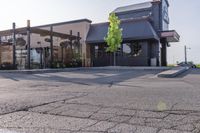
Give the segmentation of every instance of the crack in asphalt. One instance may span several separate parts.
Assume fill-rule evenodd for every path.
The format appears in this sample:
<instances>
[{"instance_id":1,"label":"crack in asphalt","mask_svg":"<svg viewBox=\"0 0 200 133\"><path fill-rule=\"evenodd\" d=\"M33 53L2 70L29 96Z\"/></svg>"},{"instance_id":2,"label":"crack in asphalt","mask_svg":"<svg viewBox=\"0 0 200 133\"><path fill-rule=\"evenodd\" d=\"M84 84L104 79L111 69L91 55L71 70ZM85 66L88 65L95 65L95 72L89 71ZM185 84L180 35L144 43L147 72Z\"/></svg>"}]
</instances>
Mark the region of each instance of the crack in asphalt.
<instances>
[{"instance_id":1,"label":"crack in asphalt","mask_svg":"<svg viewBox=\"0 0 200 133\"><path fill-rule=\"evenodd\" d=\"M156 133L162 133L163 130L166 130L184 132L200 133L200 111L196 110L189 109L185 110L177 109L176 108L179 104L177 103L173 104L168 110L160 111L156 110L131 108L121 106L111 105L94 104L88 103L83 103L85 99L83 97L89 96L89 93L83 92L76 92L81 95L73 95L73 97L60 99L61 100L55 100L32 106L28 106L15 110L15 106L13 107L9 107L10 105L6 103L4 106L6 111L8 107L11 111L0 114L0 121L4 118L11 118L6 121L1 123L3 124L13 122L20 122L31 121L33 116L42 116L53 115L49 118L54 118L54 116L62 116L62 118L69 120L76 117L77 121L82 120L87 124L81 127L76 130L71 130L59 128L46 127L50 129L50 130L70 132L98 132L107 133L113 130L118 129L122 132L124 131L119 129L121 124L126 125L122 128L126 127L133 126L133 132L139 132L141 127L143 128L150 127L156 129ZM130 87L143 88L142 86L124 85L118 82L112 81L114 79L110 79L108 82L106 79L104 86L111 88L116 86L125 87ZM98 124L103 124L107 124L104 128L105 131L98 131L97 129L91 130L92 127L98 126ZM32 127L31 123L29 123L22 128L29 129L30 128L46 129L41 127ZM90 86L94 85L88 81L88 84L83 82L74 82L72 83L83 85ZM42 88L46 86L43 83L40 85L27 86L30 88L40 87ZM83 98L83 101L78 102L72 102L70 101L79 98ZM15 127L11 125L6 127L7 128L21 129L21 126ZM58 87L60 85L56 85L50 86L50 85L46 87ZM103 80L104 77L100 78L100 82L104 83ZM60 123L60 117L55 117ZM132 83L131 81L129 82L124 81L123 83ZM38 118L33 120L37 120L40 122L40 118ZM69 125L72 123L75 121L71 120ZM147 81L150 82L154 80L152 79ZM4 128L1 124L0 127ZM71 82L70 80L65 82ZM19 114L16 112L21 112ZM145 81L145 78L142 80ZM109 124L106 123L113 123ZM25 115L22 114L25 113Z\"/></svg>"},{"instance_id":2,"label":"crack in asphalt","mask_svg":"<svg viewBox=\"0 0 200 133\"><path fill-rule=\"evenodd\" d=\"M93 115L97 114L102 110L107 108L114 109L123 109L124 111L124 108L119 108L107 106L96 105L79 103L74 103L73 104L78 106L85 105L86 105L98 107L100 108L98 109L91 114L87 117L77 117L69 115L60 115L62 112L55 114L47 112L44 113L47 114L58 116L70 117L74 118L85 119L95 120L98 121L93 124L83 128L79 131L81 131L87 128L94 126L100 122L104 121L107 122L111 122L116 123L115 125L111 127L106 130L107 131L116 127L120 124L125 124L132 125L138 127L136 126L141 126L157 128L157 133L158 133L164 129L178 130L181 131L192 131L196 129L197 128L195 128L188 130L183 130L177 129L177 127L186 125L191 123L185 123L173 125L168 128L164 127L162 128L155 126L150 126L148 122L147 124L147 120L155 119L162 120L162 122L165 122L165 120L168 116L172 115L176 116L180 116L181 115L181 111L179 109L179 113L173 113L174 110L168 111L169 112L163 111L164 112L159 111L139 110L134 109L135 113L131 115L120 115L115 113L111 113L115 115L112 117L110 117L104 120L100 120L97 118L92 118ZM139 111L144 111L150 113L162 113L167 114L161 117L151 116L145 117L147 116L141 117L143 116L137 116L137 112L141 112ZM145 124L137 123L139 124L133 124L129 122L132 118L137 118L135 117L141 118L145 118ZM121 121L117 122L118 121L112 121L112 118L118 117L122 117L124 116L128 116L131 117L126 120ZM180 121L180 122L184 120L184 119L188 117L189 111L187 115L186 115L182 118L176 120L177 122ZM63 106L67 105L72 104L72 103L63 103ZM172 109L178 104L174 104L171 109ZM79 108L78 111L82 112ZM105 113L104 113L105 115L110 113ZM200 117L199 120L200 122ZM194 122L193 124L195 125ZM61 105L60 107L62 107ZM131 110L130 108L129 110ZM182 111L184 111L183 109ZM42 114L44 114L43 112Z\"/></svg>"},{"instance_id":3,"label":"crack in asphalt","mask_svg":"<svg viewBox=\"0 0 200 133\"><path fill-rule=\"evenodd\" d=\"M197 131L197 133L199 129L194 125L197 123L187 123L177 124L172 126L168 128L164 127L163 128L155 126L151 126L146 123L147 120L151 120L152 118L157 119L159 119L163 121L164 123L164 121L168 116L172 115L176 116L180 116L180 114L176 114L168 112L161 112L167 114L163 117L159 117L159 118L154 116L142 117L138 117L136 112L132 115L119 115L115 113L113 114L116 114L112 117L105 120L101 120L90 118L94 115L97 114L103 109L107 108L109 107L99 106L97 107L101 107L100 108L92 113L89 117L84 118L80 117L76 117L68 115L61 115L58 113L59 114L54 114L48 113L48 111L41 113L38 114L47 114L55 116L71 117L74 118L83 119L96 120L96 122L91 125L84 127L79 130L71 130L71 132L77 132L84 131L88 128L94 126L100 122L104 121L107 122L112 122L116 124L112 126L107 129L106 132L107 132L112 129L113 129L119 125L120 124L126 124L136 126L136 129L137 129L137 126L152 127L157 129L156 133L158 133L164 129L176 130L181 131L185 131L192 132ZM135 117L141 118L145 118L145 124L137 123L139 124L133 124L129 122L132 118L137 118ZM47 103L32 107L28 108L22 110L21 108L20 112L21 111L32 112L28 110L31 108L40 107L41 107L45 105L51 104L52 103L56 103L64 100L58 100L60 101L56 101ZM120 117L123 116L127 116L131 117L129 119L118 122L110 120L113 118L118 116ZM178 129L177 127L186 125L189 124L193 124L193 128L188 130ZM16 121L19 119L21 119L27 116L27 115L28 114L24 115L19 118L12 120L6 122ZM185 117L175 120L180 122L184 120L184 119L188 117L188 115L183 116ZM69 100L71 99L78 98L86 96L84 95L80 96L77 96L69 99ZM137 112L144 111L151 113L150 111L144 110L136 110ZM110 107L108 108L114 109L117 109L115 108ZM65 103L63 106L67 105L69 105ZM84 104L77 104L78 106ZM195 122L199 122L200 121L200 117L198 121ZM122 108L117 108L118 109L124 109ZM33 111L33 112L38 113L38 112ZM154 111L155 112L159 113L160 112ZM5 127L8 128L12 128L10 127ZM20 111L16 111L14 112L18 112ZM102 131L98 131L96 132L100 132ZM62 106L58 106L61 107L63 107ZM89 105L91 104L86 104ZM89 132L88 129L87 131ZM81 111L80 109L79 111ZM172 109L171 111L173 111ZM106 112L105 114L107 114ZM68 131L70 131L69 129Z\"/></svg>"},{"instance_id":4,"label":"crack in asphalt","mask_svg":"<svg viewBox=\"0 0 200 133\"><path fill-rule=\"evenodd\" d=\"M75 96L73 97L60 100L56 100L51 102L48 102L36 105L32 106L28 106L23 108L12 111L11 111L4 113L0 113L0 116L9 114L22 111L28 111L29 109L38 107L50 104L59 102L64 101L71 100L79 98L84 97L88 95L88 93L84 94L83 94L79 96Z\"/></svg>"},{"instance_id":5,"label":"crack in asphalt","mask_svg":"<svg viewBox=\"0 0 200 133\"><path fill-rule=\"evenodd\" d=\"M8 113L2 114L0 116L2 116L8 114L19 112L21 111L38 113L41 114L47 114L55 116L69 117L73 118L84 119L94 120L98 121L94 123L93 124L76 131L84 131L84 129L94 126L100 122L104 121L107 122L111 122L115 123L115 125L111 127L110 127L105 131L108 131L116 127L120 124L126 124L136 126L141 126L157 128L157 132L155 133L158 133L164 129L178 130L181 131L188 131L192 132L196 130L200 130L195 126L200 120L200 119L192 123L182 123L181 122L189 116L190 116L190 113L199 113L199 111L193 111L177 110L173 110L177 103L172 105L172 106L169 111L168 109L167 111L145 110L134 109L119 107L120 106L115 107L98 105L95 105L87 103L67 103L68 100L70 100L84 97L88 95L88 93L84 93L79 96L74 96L74 97L61 100L58 100L34 106L31 106L18 110ZM69 105L73 105L71 104L77 105L80 109L74 109L80 112L84 112L81 109L82 104L83 105L91 106L99 108L97 110L92 112L88 117L83 117L67 115L61 115L62 111L57 113L57 114L52 113L48 113L55 109L61 108L61 107ZM184 117L182 118L177 119L176 121L181 123L180 124L173 125L168 128L164 127L163 128L151 125L151 119L157 119L163 121L161 122L166 122L165 120L167 118L171 115L176 116L182 116L184 113ZM112 109L125 110L123 111L131 110L136 112L134 114L126 115L120 115L115 112L105 113L99 112L103 110L104 109L109 109L114 110ZM59 102L61 102L61 105L57 106L50 110L42 112L32 111L29 109L33 109L35 108L58 103ZM140 112L143 111L150 114L153 113L164 113L165 115L159 117L157 116L150 116L152 115L146 116L136 116L139 114L136 114ZM100 113L101 114L107 115L108 114L113 114L113 116L108 118L104 120L100 120L97 118L93 118L91 117L95 115ZM144 124L139 123L134 124L130 123L130 120L133 118L144 118ZM187 130L178 129L178 127L183 126L188 124L192 124L194 128ZM122 116L125 116L130 117L124 120L119 121L113 121L112 118L119 117L124 117ZM27 116L28 115L24 115L19 118L5 122L17 121L19 119L21 119ZM147 122L147 120L150 120L150 122ZM171 123L169 122L167 122L167 123Z\"/></svg>"}]
</instances>

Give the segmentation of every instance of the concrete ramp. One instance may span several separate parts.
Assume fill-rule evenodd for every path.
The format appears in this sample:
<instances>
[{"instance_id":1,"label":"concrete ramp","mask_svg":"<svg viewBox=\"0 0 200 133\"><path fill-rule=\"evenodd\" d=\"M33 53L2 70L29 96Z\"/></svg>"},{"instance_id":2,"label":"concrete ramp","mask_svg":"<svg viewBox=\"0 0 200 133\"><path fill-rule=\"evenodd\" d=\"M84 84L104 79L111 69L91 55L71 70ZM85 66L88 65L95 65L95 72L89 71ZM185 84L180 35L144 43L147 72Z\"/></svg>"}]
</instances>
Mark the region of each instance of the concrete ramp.
<instances>
[{"instance_id":1,"label":"concrete ramp","mask_svg":"<svg viewBox=\"0 0 200 133\"><path fill-rule=\"evenodd\" d=\"M181 74L185 72L191 68L189 67L176 67L169 70L165 71L164 71L158 74L157 77L166 78L172 78L176 77Z\"/></svg>"}]
</instances>

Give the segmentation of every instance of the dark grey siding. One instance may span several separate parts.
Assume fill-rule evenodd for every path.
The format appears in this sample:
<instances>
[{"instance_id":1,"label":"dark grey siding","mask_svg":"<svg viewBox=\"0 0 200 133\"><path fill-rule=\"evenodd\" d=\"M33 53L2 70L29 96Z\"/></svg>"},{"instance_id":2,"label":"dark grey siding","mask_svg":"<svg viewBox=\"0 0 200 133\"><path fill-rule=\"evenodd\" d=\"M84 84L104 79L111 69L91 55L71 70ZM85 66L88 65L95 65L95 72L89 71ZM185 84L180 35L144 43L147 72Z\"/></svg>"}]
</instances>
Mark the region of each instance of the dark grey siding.
<instances>
[{"instance_id":1,"label":"dark grey siding","mask_svg":"<svg viewBox=\"0 0 200 133\"><path fill-rule=\"evenodd\" d=\"M167 0L162 0L162 3L157 3L159 2L153 3L152 10L152 19L154 28L158 31L164 31L169 29L169 25L168 27L169 23L168 8L169 7L168 2Z\"/></svg>"},{"instance_id":2,"label":"dark grey siding","mask_svg":"<svg viewBox=\"0 0 200 133\"><path fill-rule=\"evenodd\" d=\"M159 55L154 53L158 52L157 47L158 49L158 45L157 45L155 40L147 40L145 41L139 41L139 43L142 47L142 51L139 56L132 56L122 55L118 53L116 58L118 67L119 66L150 66L150 61L152 57L157 58L158 60ZM106 44L93 44L91 48L92 58L92 62L93 66L97 67L98 66L108 66L113 65L113 55L111 54L106 54L106 52L101 51L100 54L101 52L100 57L99 55L97 59L94 55L95 55L94 50L95 52L95 46L103 47L101 46ZM152 52L152 51L156 51L157 52Z\"/></svg>"},{"instance_id":3,"label":"dark grey siding","mask_svg":"<svg viewBox=\"0 0 200 133\"><path fill-rule=\"evenodd\" d=\"M147 41L143 41L139 43L142 47L142 51L140 55L135 57L130 57L124 56L118 57L117 62L118 65L121 66L148 66L150 65L149 60L150 60L148 52L149 52L149 46Z\"/></svg>"},{"instance_id":4,"label":"dark grey siding","mask_svg":"<svg viewBox=\"0 0 200 133\"><path fill-rule=\"evenodd\" d=\"M158 3L154 3L152 7L152 17L151 15L153 26L157 32L158 31L161 29L161 22L160 18L161 20L160 11L160 5Z\"/></svg>"},{"instance_id":5,"label":"dark grey siding","mask_svg":"<svg viewBox=\"0 0 200 133\"><path fill-rule=\"evenodd\" d=\"M169 21L168 8L169 7L168 2L167 0L162 0L162 11L160 11L162 14L162 31L164 31L169 30L169 26L167 25L169 25Z\"/></svg>"}]
</instances>

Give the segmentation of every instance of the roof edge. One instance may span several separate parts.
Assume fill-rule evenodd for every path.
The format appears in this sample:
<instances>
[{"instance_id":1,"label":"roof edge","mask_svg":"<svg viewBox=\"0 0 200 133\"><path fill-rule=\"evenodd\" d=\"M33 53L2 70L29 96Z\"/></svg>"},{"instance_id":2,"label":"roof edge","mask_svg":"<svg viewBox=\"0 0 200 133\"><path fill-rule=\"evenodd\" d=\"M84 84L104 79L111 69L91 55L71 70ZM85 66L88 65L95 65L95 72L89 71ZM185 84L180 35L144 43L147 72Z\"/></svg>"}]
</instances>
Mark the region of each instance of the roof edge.
<instances>
[{"instance_id":1,"label":"roof edge","mask_svg":"<svg viewBox=\"0 0 200 133\"><path fill-rule=\"evenodd\" d=\"M120 23L127 22L136 22L140 21L149 20L151 19L150 16L142 16L144 17L133 18L123 19L119 20L122 22ZM109 22L103 22L99 23L94 23L91 25L100 25L109 24Z\"/></svg>"},{"instance_id":2,"label":"roof edge","mask_svg":"<svg viewBox=\"0 0 200 133\"><path fill-rule=\"evenodd\" d=\"M121 12L115 12L117 13L113 12L116 13L114 14L121 15L129 13L136 13L144 11L150 11L152 9L150 8L142 8L144 9L133 10Z\"/></svg>"},{"instance_id":3,"label":"roof edge","mask_svg":"<svg viewBox=\"0 0 200 133\"><path fill-rule=\"evenodd\" d=\"M91 23L92 23L92 21L86 18L85 19L71 20L72 21L61 22L49 24L37 26L33 26L39 28L43 27L56 26L62 25L65 24L77 23L85 21Z\"/></svg>"},{"instance_id":4,"label":"roof edge","mask_svg":"<svg viewBox=\"0 0 200 133\"><path fill-rule=\"evenodd\" d=\"M86 21L87 22L92 23L92 21L88 19L77 19L79 20L74 20L63 22L48 24L36 26L31 26L31 28L43 28L53 26L57 26L65 24L77 23ZM11 27L10 29L0 30L1 31L5 31L12 30ZM26 28L26 26L17 28L16 29Z\"/></svg>"},{"instance_id":5,"label":"roof edge","mask_svg":"<svg viewBox=\"0 0 200 133\"><path fill-rule=\"evenodd\" d=\"M152 1L149 1L145 2L137 3L125 6L122 6L117 8L113 11L112 12L117 13L130 12L128 11L116 11L119 10L121 8L126 8L124 7L128 8L127 7L139 5L148 3L152 4ZM142 10L146 9L150 9L152 6L151 7L147 7L134 10L130 10L133 11Z\"/></svg>"}]
</instances>

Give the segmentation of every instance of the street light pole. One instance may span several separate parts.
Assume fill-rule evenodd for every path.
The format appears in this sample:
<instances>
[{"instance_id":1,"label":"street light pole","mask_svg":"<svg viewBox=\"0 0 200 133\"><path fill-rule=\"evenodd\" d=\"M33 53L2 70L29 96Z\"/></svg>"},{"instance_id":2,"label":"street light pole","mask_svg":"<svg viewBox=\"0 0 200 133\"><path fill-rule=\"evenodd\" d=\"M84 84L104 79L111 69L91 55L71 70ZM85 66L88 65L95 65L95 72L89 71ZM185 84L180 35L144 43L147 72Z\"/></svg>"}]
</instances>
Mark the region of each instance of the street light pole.
<instances>
[{"instance_id":1,"label":"street light pole","mask_svg":"<svg viewBox=\"0 0 200 133\"><path fill-rule=\"evenodd\" d=\"M192 48L189 48L185 45L184 49L185 53L185 64L187 64L188 63L187 58L187 50Z\"/></svg>"},{"instance_id":2,"label":"street light pole","mask_svg":"<svg viewBox=\"0 0 200 133\"><path fill-rule=\"evenodd\" d=\"M184 49L185 57L185 64L187 64L187 47L185 45Z\"/></svg>"}]
</instances>

